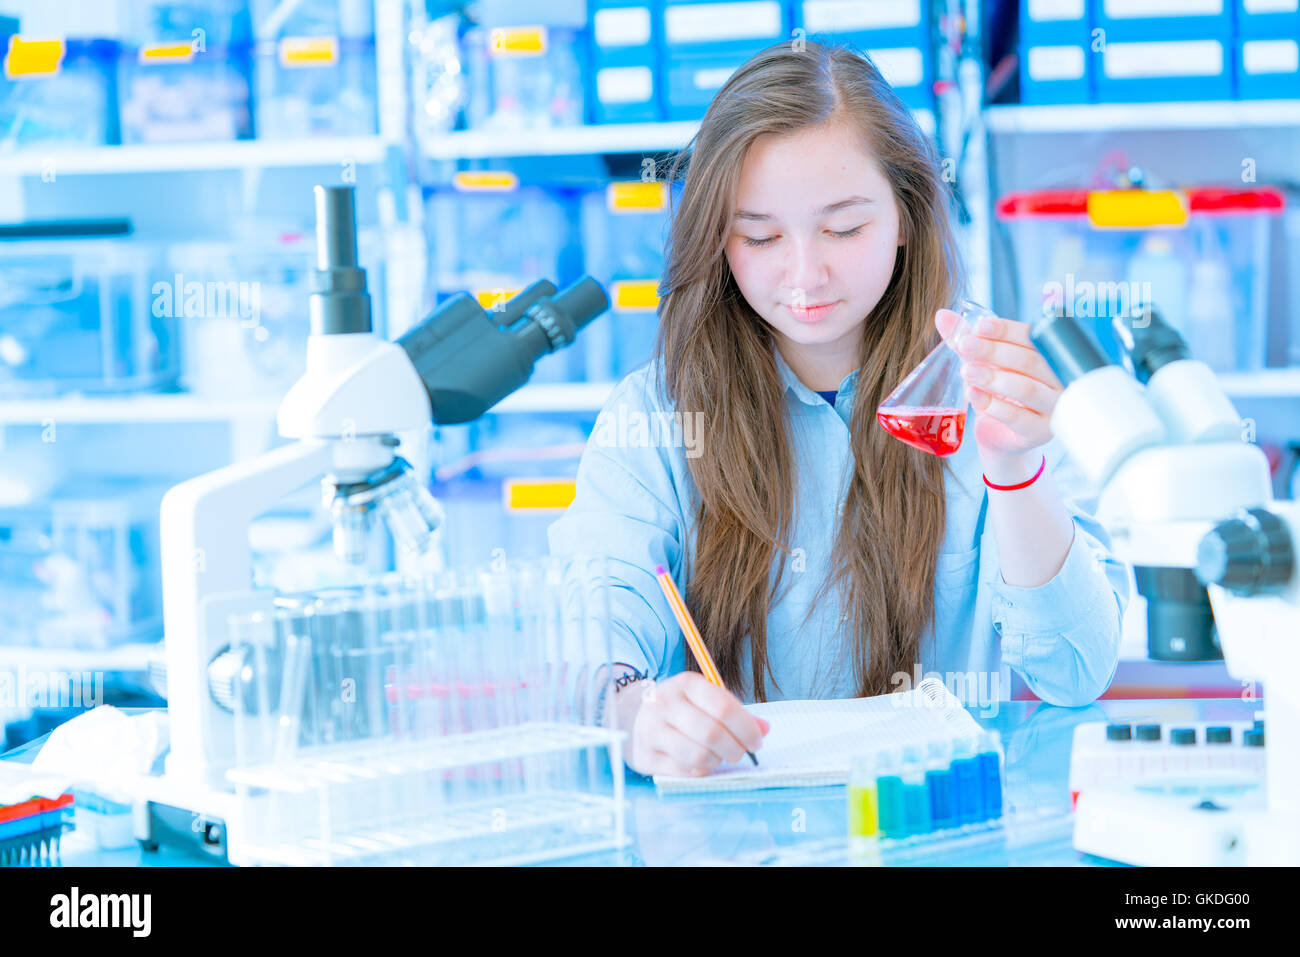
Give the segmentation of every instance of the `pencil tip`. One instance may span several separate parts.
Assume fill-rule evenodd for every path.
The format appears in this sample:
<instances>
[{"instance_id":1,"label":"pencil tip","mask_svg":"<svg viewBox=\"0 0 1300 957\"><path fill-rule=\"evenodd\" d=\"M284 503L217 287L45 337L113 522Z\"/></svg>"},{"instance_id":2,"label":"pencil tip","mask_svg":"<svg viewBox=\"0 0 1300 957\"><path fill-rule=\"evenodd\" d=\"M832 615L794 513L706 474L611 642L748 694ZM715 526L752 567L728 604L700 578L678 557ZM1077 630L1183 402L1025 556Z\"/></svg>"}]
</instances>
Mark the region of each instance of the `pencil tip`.
<instances>
[{"instance_id":1,"label":"pencil tip","mask_svg":"<svg viewBox=\"0 0 1300 957\"><path fill-rule=\"evenodd\" d=\"M755 755L751 752L747 752L750 759L753 763L756 768L758 764Z\"/></svg>"}]
</instances>

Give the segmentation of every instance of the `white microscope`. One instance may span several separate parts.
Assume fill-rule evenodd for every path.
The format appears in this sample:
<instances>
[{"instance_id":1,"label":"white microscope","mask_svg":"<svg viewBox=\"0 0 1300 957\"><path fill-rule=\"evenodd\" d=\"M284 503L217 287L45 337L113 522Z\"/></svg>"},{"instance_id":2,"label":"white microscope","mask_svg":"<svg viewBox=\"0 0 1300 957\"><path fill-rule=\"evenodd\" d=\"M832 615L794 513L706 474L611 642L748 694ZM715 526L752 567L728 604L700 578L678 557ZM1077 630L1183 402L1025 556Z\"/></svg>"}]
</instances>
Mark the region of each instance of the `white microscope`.
<instances>
[{"instance_id":1,"label":"white microscope","mask_svg":"<svg viewBox=\"0 0 1300 957\"><path fill-rule=\"evenodd\" d=\"M1051 420L1053 432L1100 490L1097 517L1112 534L1117 554L1135 566L1191 570L1207 588L1227 669L1234 678L1264 683L1266 783L1202 775L1087 789L1077 799L1074 848L1113 860L1142 865L1300 865L1300 691L1291 682L1300 672L1300 503L1273 500L1265 454L1242 438L1240 418L1206 364L1192 359L1182 338L1151 309L1131 325L1115 322L1133 366L1132 372L1110 362L1076 320L1061 315L1043 318L1031 330L1032 339L1065 386Z\"/></svg>"},{"instance_id":2,"label":"white microscope","mask_svg":"<svg viewBox=\"0 0 1300 957\"><path fill-rule=\"evenodd\" d=\"M148 847L163 841L198 842L207 852L221 857L233 805L225 774L234 761L233 699L244 660L227 646L230 615L273 608L273 593L253 590L249 524L285 495L321 479L333 517L335 550L343 561L360 562L372 519L381 518L398 545L417 552L426 547L439 522L440 508L397 451L400 431L471 421L527 381L537 358L573 343L576 333L610 306L603 288L587 276L557 295L555 285L541 280L489 313L470 295L455 296L395 343L373 333L365 271L358 266L353 189L316 186L316 269L312 272L306 373L286 394L277 415L279 434L295 441L260 456L183 482L166 493L161 512L166 681L171 746L163 775L142 780L134 832Z\"/></svg>"}]
</instances>

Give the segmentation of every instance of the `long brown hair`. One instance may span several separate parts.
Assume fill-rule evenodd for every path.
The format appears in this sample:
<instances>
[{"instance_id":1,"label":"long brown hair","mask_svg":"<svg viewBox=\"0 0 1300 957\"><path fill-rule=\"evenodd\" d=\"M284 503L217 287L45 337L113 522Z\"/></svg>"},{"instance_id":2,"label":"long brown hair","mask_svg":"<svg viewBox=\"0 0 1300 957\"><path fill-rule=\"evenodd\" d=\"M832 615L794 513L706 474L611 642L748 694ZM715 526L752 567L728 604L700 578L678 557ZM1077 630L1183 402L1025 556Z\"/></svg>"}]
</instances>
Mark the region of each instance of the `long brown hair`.
<instances>
[{"instance_id":1,"label":"long brown hair","mask_svg":"<svg viewBox=\"0 0 1300 957\"><path fill-rule=\"evenodd\" d=\"M886 693L892 674L912 671L925 630L932 624L936 564L946 525L943 461L889 437L874 420L879 401L939 342L932 320L938 309L952 304L961 282L948 214L948 196L934 151L906 108L866 57L846 47L781 43L758 54L737 70L714 98L691 145L675 159L668 177L682 186L673 214L661 295L659 344L666 390L678 410L704 413L703 454L687 460L699 494L694 566L687 584L690 605L729 689L764 700L768 664L766 619L786 572L796 484L791 431L770 327L743 298L725 258L741 168L748 148L761 133L786 134L842 118L857 126L864 148L874 157L892 187L899 211L901 241L890 285L862 326L861 357L850 427L854 468L833 550L832 569L813 605L838 585L850 631L856 689L862 695ZM751 674L741 675L746 640L750 644Z\"/></svg>"}]
</instances>

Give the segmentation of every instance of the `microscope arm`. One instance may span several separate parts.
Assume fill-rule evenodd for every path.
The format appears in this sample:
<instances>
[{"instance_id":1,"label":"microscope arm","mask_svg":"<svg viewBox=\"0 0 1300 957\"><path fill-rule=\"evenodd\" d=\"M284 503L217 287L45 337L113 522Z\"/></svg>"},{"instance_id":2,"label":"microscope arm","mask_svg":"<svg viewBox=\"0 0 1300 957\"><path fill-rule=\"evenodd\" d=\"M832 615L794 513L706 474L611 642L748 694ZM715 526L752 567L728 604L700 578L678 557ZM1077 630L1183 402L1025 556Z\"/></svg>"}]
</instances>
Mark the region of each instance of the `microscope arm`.
<instances>
[{"instance_id":1,"label":"microscope arm","mask_svg":"<svg viewBox=\"0 0 1300 957\"><path fill-rule=\"evenodd\" d=\"M228 753L234 742L215 742L216 729L206 727L212 709L208 706L207 665L226 640L226 618L232 610L214 608L208 597L232 593L247 593L251 586L251 552L248 539L250 522L286 495L327 473L333 461L332 442L299 441L183 482L166 492L161 507L161 551L168 706L172 747L166 769L198 785L213 772L213 749L203 750L205 741Z\"/></svg>"}]
</instances>

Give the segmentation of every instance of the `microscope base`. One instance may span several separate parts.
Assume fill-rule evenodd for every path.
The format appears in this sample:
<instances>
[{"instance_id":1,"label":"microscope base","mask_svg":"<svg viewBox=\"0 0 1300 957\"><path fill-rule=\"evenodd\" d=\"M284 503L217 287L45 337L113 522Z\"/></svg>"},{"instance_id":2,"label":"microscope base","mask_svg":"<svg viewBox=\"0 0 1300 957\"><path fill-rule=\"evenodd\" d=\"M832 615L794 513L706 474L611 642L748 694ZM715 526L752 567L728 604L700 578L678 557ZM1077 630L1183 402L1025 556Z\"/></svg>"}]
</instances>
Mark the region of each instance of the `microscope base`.
<instances>
[{"instance_id":1,"label":"microscope base","mask_svg":"<svg viewBox=\"0 0 1300 957\"><path fill-rule=\"evenodd\" d=\"M1073 844L1076 850L1114 861L1143 866L1275 866L1300 864L1300 814L1267 809L1263 782L1259 778L1198 776L1125 787L1105 787L1086 790L1078 797Z\"/></svg>"}]
</instances>

